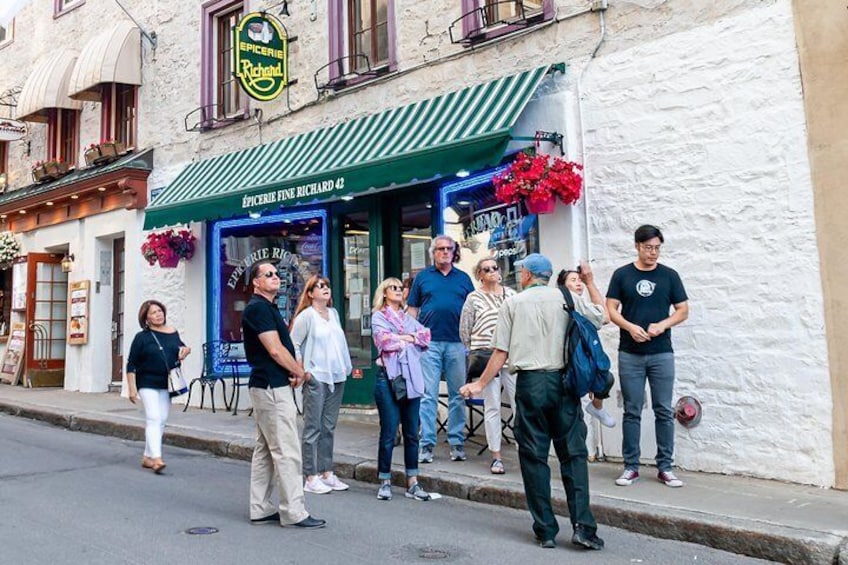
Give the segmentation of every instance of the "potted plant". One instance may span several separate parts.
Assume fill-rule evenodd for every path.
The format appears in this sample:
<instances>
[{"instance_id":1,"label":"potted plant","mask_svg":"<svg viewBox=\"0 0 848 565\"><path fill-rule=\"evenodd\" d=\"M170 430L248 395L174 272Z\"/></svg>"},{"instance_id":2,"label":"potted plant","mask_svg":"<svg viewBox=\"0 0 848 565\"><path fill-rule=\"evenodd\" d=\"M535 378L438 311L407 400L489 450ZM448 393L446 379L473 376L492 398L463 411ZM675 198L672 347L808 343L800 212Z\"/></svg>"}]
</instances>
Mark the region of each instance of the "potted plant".
<instances>
[{"instance_id":1,"label":"potted plant","mask_svg":"<svg viewBox=\"0 0 848 565\"><path fill-rule=\"evenodd\" d=\"M69 165L59 158L42 161L38 161L33 165L32 172L35 182L49 181L64 177L69 171Z\"/></svg>"},{"instance_id":2,"label":"potted plant","mask_svg":"<svg viewBox=\"0 0 848 565\"><path fill-rule=\"evenodd\" d=\"M20 255L21 247L20 243L16 237L15 234L9 231L0 232L0 269L4 270L9 268L12 264L13 260Z\"/></svg>"},{"instance_id":3,"label":"potted plant","mask_svg":"<svg viewBox=\"0 0 848 565\"><path fill-rule=\"evenodd\" d=\"M557 197L565 204L573 204L580 198L583 182L581 165L558 157L553 157L543 154L532 155L526 152L520 152L506 170L493 178L497 199L504 203L513 203L523 201L530 214L553 213Z\"/></svg>"},{"instance_id":4,"label":"potted plant","mask_svg":"<svg viewBox=\"0 0 848 565\"><path fill-rule=\"evenodd\" d=\"M188 261L193 256L195 249L196 236L188 229L173 229L160 232L150 232L141 247L142 254L149 264L154 265L157 261L161 268L175 268L183 257Z\"/></svg>"},{"instance_id":5,"label":"potted plant","mask_svg":"<svg viewBox=\"0 0 848 565\"><path fill-rule=\"evenodd\" d=\"M88 166L104 164L115 160L126 151L124 144L113 139L102 140L98 143L91 143L84 153L84 157Z\"/></svg>"}]
</instances>

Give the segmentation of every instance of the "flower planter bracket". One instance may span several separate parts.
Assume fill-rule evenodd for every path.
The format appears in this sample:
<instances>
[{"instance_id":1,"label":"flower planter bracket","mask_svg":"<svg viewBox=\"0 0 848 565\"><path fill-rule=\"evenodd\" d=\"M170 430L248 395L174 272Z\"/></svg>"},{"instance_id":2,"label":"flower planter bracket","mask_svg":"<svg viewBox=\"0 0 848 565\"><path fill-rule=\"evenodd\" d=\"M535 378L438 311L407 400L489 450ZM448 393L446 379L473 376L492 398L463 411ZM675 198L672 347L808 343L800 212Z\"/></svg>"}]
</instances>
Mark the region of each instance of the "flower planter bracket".
<instances>
[{"instance_id":1,"label":"flower planter bracket","mask_svg":"<svg viewBox=\"0 0 848 565\"><path fill-rule=\"evenodd\" d=\"M558 132L552 132L537 130L535 137L523 136L512 136L511 139L517 141L533 141L537 143L544 141L551 143L559 147L561 156L565 156L564 147L564 135Z\"/></svg>"}]
</instances>

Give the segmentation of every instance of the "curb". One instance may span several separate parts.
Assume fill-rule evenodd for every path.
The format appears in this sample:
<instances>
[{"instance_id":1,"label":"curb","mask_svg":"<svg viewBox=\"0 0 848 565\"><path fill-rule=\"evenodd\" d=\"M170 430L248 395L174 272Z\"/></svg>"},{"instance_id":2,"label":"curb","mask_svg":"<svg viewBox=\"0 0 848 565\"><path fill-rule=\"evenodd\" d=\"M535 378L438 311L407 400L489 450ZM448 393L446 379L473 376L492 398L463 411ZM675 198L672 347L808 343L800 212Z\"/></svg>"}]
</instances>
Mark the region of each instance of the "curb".
<instances>
[{"instance_id":1,"label":"curb","mask_svg":"<svg viewBox=\"0 0 848 565\"><path fill-rule=\"evenodd\" d=\"M592 510L599 523L652 537L694 543L725 551L778 562L798 564L848 565L848 539L831 533L790 527L761 521L732 518L683 509L655 506L597 495L593 497ZM27 404L13 404L0 400L0 411L11 415L40 421L71 430L137 441L144 440L144 427L135 420L125 420L118 416L73 411ZM424 488L444 495L475 502L523 510L527 508L523 490L510 485L487 483L479 479L444 472L418 477ZM250 461L253 449L253 441L240 438L227 439L208 431L171 425L163 438L164 444L239 460ZM378 484L376 460L338 453L334 457L338 477ZM553 496L554 511L561 516L568 516L567 501L563 496ZM393 473L393 484L400 485L404 482L404 473L396 469Z\"/></svg>"}]
</instances>

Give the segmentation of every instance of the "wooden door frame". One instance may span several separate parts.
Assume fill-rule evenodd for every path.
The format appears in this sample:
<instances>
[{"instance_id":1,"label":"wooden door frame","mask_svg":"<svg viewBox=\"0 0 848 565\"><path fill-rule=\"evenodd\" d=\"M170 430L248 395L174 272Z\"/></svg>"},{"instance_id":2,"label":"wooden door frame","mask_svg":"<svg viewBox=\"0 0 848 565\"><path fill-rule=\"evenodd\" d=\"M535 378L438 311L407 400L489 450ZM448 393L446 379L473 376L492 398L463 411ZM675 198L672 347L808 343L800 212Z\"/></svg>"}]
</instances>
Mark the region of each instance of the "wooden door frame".
<instances>
[{"instance_id":1,"label":"wooden door frame","mask_svg":"<svg viewBox=\"0 0 848 565\"><path fill-rule=\"evenodd\" d=\"M36 362L35 337L35 333L31 325L34 319L36 303L36 263L61 264L62 255L54 253L27 253L27 284L26 288L27 298L25 314L25 319L27 327L25 351L25 371L36 369L48 370L65 368L65 359Z\"/></svg>"}]
</instances>

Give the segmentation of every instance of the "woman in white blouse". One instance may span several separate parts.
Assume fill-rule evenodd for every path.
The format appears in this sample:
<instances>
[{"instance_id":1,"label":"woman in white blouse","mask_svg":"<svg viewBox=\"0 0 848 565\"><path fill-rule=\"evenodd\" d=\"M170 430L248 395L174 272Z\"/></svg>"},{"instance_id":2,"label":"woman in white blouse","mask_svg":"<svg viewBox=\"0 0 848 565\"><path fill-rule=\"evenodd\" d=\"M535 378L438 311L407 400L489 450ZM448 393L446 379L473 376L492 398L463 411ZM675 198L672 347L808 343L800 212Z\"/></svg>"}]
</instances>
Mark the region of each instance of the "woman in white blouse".
<instances>
[{"instance_id":1,"label":"woman in white blouse","mask_svg":"<svg viewBox=\"0 0 848 565\"><path fill-rule=\"evenodd\" d=\"M299 300L292 323L291 336L295 347L297 359L313 377L305 383L303 388L304 422L302 441L302 458L303 472L306 477L304 491L319 494L347 490L349 486L338 479L333 470L333 452L334 434L344 390L344 384L352 369L349 351L337 311L332 306L330 283L328 279L314 274L307 282Z\"/></svg>"}]
</instances>

